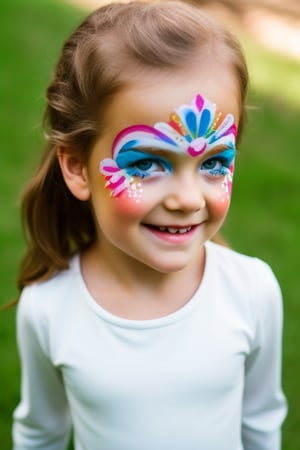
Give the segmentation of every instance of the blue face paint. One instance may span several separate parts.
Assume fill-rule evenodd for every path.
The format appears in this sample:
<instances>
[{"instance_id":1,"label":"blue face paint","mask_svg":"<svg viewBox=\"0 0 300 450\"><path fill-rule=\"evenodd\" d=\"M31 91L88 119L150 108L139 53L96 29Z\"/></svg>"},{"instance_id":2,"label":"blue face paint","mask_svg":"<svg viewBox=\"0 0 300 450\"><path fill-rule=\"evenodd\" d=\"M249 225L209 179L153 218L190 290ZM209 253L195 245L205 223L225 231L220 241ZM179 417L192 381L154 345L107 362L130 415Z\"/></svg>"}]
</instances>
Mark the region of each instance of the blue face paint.
<instances>
[{"instance_id":1,"label":"blue face paint","mask_svg":"<svg viewBox=\"0 0 300 450\"><path fill-rule=\"evenodd\" d=\"M152 176L159 176L172 173L172 166L169 161L157 155L137 150L130 149L124 150L124 149L120 152L119 152L116 158L116 162L119 168L125 171L131 177L135 176L141 178Z\"/></svg>"},{"instance_id":2,"label":"blue face paint","mask_svg":"<svg viewBox=\"0 0 300 450\"><path fill-rule=\"evenodd\" d=\"M200 171L211 176L227 176L232 178L237 128L232 114L225 115L218 111L216 105L198 94L189 105L182 105L171 114L169 122L159 122L152 127L145 124L137 124L126 128L117 135L112 145L112 158L107 158L100 162L100 171L106 180L105 186L111 190L111 195L117 197L130 188L134 181L134 177L142 178L159 176L172 173L173 169L169 161L159 156L147 153L147 149L171 151L175 153L185 153L192 157L202 157L207 153L208 157L200 166ZM226 149L209 158L209 153L218 146ZM141 151L144 147L145 152Z\"/></svg>"},{"instance_id":3,"label":"blue face paint","mask_svg":"<svg viewBox=\"0 0 300 450\"><path fill-rule=\"evenodd\" d=\"M210 175L215 176L224 176L230 174L232 171L232 167L236 152L234 147L225 150L209 158L202 163L201 162L200 171L202 172L206 172Z\"/></svg>"}]
</instances>

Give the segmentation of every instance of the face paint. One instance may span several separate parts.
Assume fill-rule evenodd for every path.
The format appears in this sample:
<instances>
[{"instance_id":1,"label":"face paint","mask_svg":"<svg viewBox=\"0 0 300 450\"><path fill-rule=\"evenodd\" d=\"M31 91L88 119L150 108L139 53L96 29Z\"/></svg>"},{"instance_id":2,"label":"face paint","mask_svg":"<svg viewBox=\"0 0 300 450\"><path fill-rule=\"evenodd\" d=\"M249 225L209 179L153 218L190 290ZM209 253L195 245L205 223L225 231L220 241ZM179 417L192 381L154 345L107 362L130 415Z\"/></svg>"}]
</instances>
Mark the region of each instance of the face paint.
<instances>
[{"instance_id":1,"label":"face paint","mask_svg":"<svg viewBox=\"0 0 300 450\"><path fill-rule=\"evenodd\" d=\"M138 183L131 182L133 183L130 183L130 186L127 191L128 197L136 200L136 202L139 202L141 200L143 191L142 187L142 183L138 182Z\"/></svg>"},{"instance_id":2,"label":"face paint","mask_svg":"<svg viewBox=\"0 0 300 450\"><path fill-rule=\"evenodd\" d=\"M201 171L208 172L212 176L226 176L233 173L233 163L235 155L235 148L229 148L225 150L220 152L204 161L201 165L200 168Z\"/></svg>"},{"instance_id":3,"label":"face paint","mask_svg":"<svg viewBox=\"0 0 300 450\"><path fill-rule=\"evenodd\" d=\"M153 127L141 124L128 127L121 131L114 140L112 148L112 158L107 158L100 162L100 172L107 180L105 186L111 190L111 195L117 197L125 191L133 198L140 201L142 190L141 181L138 186L134 184L134 177L143 178L163 175L172 173L171 164L163 158L139 150L148 148L168 150L177 153L186 153L192 157L196 157L204 154L217 146L225 147L224 151L214 157L208 158L201 166L201 171L205 170L212 176L226 176L223 181L224 189L230 195L237 128L235 124L233 115L228 114L224 117L222 113L217 111L216 105L198 94L189 105L183 105L175 110L171 115L168 123L161 122L157 123ZM132 192L140 192L135 196Z\"/></svg>"},{"instance_id":4,"label":"face paint","mask_svg":"<svg viewBox=\"0 0 300 450\"><path fill-rule=\"evenodd\" d=\"M163 158L142 151L127 149L117 155L116 162L112 159L106 159L101 162L100 170L107 180L106 185L105 186L110 188L113 196L117 197L126 189L129 197L133 198L137 201L140 201L142 194L142 183L140 182L134 183L134 177L141 179L148 177L157 177L167 173L171 173L172 169L171 164Z\"/></svg>"}]
</instances>

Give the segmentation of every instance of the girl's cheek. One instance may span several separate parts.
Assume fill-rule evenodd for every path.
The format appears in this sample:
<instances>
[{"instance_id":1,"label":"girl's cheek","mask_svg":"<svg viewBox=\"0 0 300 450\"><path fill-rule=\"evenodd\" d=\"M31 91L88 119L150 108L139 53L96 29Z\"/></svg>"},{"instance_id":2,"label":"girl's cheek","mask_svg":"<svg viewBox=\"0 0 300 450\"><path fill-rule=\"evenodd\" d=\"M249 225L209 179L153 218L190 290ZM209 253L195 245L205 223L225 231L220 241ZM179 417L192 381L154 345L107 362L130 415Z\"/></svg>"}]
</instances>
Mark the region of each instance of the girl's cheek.
<instances>
[{"instance_id":1,"label":"girl's cheek","mask_svg":"<svg viewBox=\"0 0 300 450\"><path fill-rule=\"evenodd\" d=\"M214 192L211 192L210 199L210 203L215 215L221 218L222 217L226 214L230 205L231 197L231 181L230 184L226 182L227 183L222 183L218 187Z\"/></svg>"},{"instance_id":2,"label":"girl's cheek","mask_svg":"<svg viewBox=\"0 0 300 450\"><path fill-rule=\"evenodd\" d=\"M218 194L219 206L220 211L227 211L229 207L231 198L232 190L232 171L230 174L226 175L223 181L221 182L220 191Z\"/></svg>"},{"instance_id":3,"label":"girl's cheek","mask_svg":"<svg viewBox=\"0 0 300 450\"><path fill-rule=\"evenodd\" d=\"M225 195L221 193L218 197L217 195L216 201L214 203L214 208L215 214L219 217L220 217L224 216L227 212L230 205L230 197L228 196L223 196Z\"/></svg>"},{"instance_id":4,"label":"girl's cheek","mask_svg":"<svg viewBox=\"0 0 300 450\"><path fill-rule=\"evenodd\" d=\"M132 218L141 216L148 211L147 206L143 200L142 192L140 196L133 195L129 188L123 192L120 196L115 198L111 198L111 201L114 202L114 208L120 215L125 216L129 216Z\"/></svg>"}]
</instances>

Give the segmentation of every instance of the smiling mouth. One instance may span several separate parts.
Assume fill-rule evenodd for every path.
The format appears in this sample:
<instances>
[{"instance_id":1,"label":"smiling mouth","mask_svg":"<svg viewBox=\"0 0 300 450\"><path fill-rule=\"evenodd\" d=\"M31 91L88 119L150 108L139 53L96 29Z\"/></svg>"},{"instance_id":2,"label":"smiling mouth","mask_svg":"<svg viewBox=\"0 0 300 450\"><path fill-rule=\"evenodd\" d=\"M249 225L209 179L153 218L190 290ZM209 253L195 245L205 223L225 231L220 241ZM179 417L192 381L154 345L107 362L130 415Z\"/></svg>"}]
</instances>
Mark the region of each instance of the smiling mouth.
<instances>
[{"instance_id":1,"label":"smiling mouth","mask_svg":"<svg viewBox=\"0 0 300 450\"><path fill-rule=\"evenodd\" d=\"M183 234L189 232L193 227L194 226L182 227L169 227L159 226L147 225L151 228L158 230L162 232L173 234Z\"/></svg>"}]
</instances>

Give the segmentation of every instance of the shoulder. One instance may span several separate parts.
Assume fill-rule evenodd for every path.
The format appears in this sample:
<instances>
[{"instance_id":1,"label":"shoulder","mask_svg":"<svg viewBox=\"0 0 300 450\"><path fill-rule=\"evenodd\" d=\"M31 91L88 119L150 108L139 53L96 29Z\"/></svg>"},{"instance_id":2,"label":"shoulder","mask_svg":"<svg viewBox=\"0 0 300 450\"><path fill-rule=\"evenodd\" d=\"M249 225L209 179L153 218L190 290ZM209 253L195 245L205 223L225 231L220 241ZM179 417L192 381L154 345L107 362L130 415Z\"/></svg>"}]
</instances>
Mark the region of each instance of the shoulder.
<instances>
[{"instance_id":1,"label":"shoulder","mask_svg":"<svg viewBox=\"0 0 300 450\"><path fill-rule=\"evenodd\" d=\"M278 314L281 314L281 291L277 280L270 266L264 261L258 258L245 255L228 248L209 242L206 247L207 249L207 262L211 276L215 274L222 286L222 289L236 298L237 302L242 300L247 303L249 308L257 315L265 316L272 310L277 310Z\"/></svg>"},{"instance_id":2,"label":"shoulder","mask_svg":"<svg viewBox=\"0 0 300 450\"><path fill-rule=\"evenodd\" d=\"M60 319L70 314L70 303L76 301L76 295L73 294L79 291L76 288L76 276L79 269L79 256L77 255L70 260L69 268L58 272L48 280L40 282L36 282L24 288L21 294L17 310L17 319L19 327L27 327L33 330L37 333L41 332L45 324L50 322L57 323Z\"/></svg>"},{"instance_id":3,"label":"shoulder","mask_svg":"<svg viewBox=\"0 0 300 450\"><path fill-rule=\"evenodd\" d=\"M227 276L236 277L245 281L251 281L255 280L259 282L263 279L265 284L271 283L272 284L278 284L275 276L269 264L259 258L245 255L226 247L211 242L207 242L207 256L208 262L212 264Z\"/></svg>"},{"instance_id":4,"label":"shoulder","mask_svg":"<svg viewBox=\"0 0 300 450\"><path fill-rule=\"evenodd\" d=\"M47 280L39 282L35 282L25 287L22 292L20 299L20 304L25 303L31 304L38 301L45 306L49 303L54 307L60 297L68 298L68 293L71 287L74 283L74 281L79 270L79 256L76 255L70 260L68 269L59 271Z\"/></svg>"}]
</instances>

